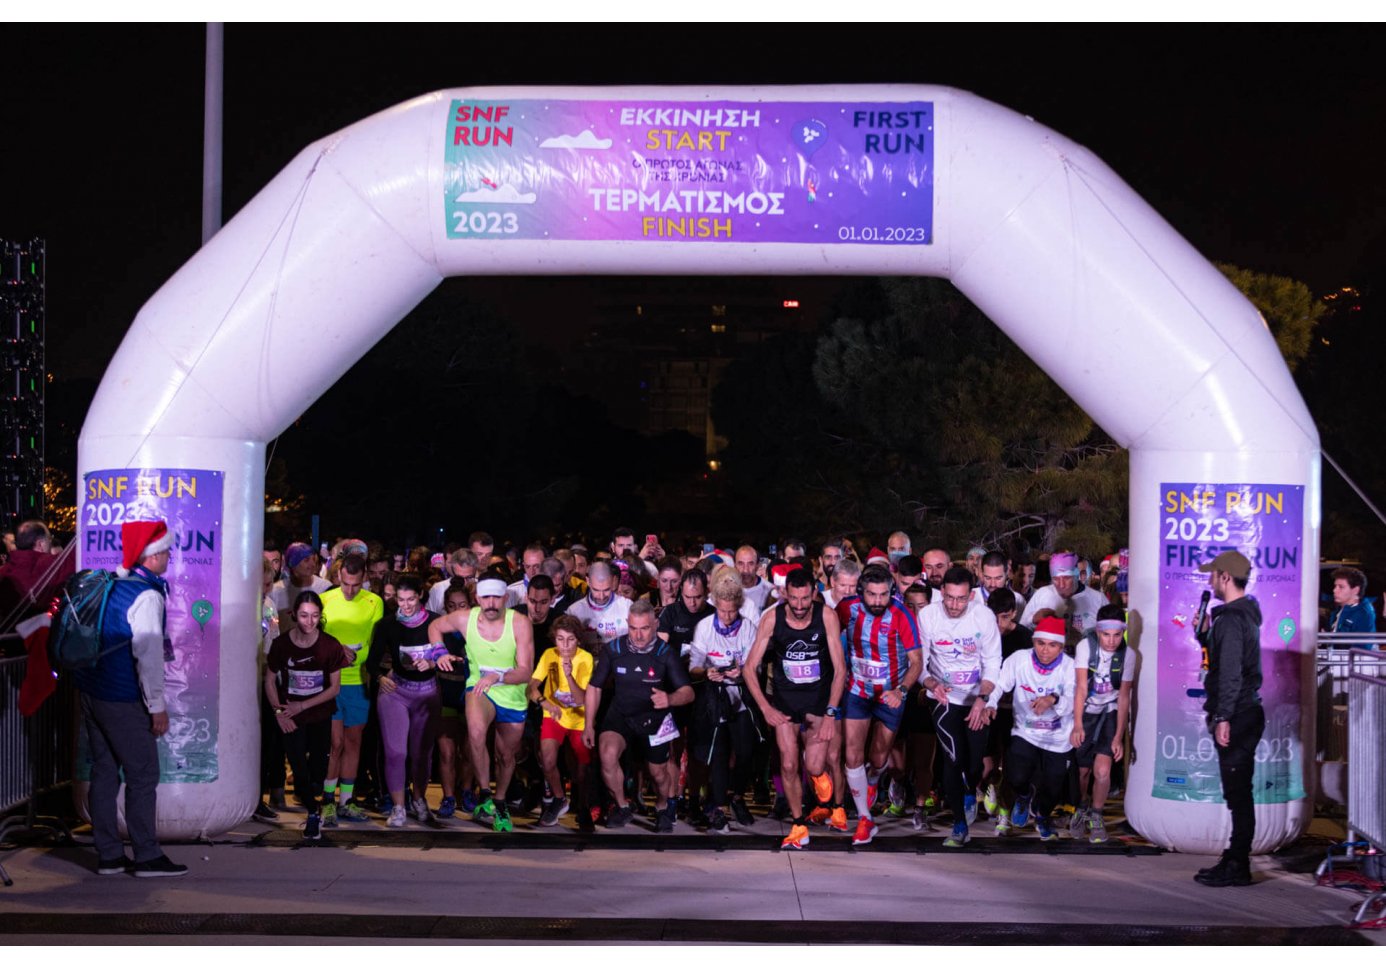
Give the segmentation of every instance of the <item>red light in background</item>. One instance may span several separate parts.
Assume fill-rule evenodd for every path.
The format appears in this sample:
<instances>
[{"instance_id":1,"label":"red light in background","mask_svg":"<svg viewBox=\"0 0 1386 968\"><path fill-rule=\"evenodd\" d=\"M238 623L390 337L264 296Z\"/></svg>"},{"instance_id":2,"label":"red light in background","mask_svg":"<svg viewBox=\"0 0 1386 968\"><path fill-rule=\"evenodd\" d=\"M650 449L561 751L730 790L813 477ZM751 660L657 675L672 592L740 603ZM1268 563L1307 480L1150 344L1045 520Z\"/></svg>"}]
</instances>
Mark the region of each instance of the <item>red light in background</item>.
<instances>
[{"instance_id":1,"label":"red light in background","mask_svg":"<svg viewBox=\"0 0 1386 968\"><path fill-rule=\"evenodd\" d=\"M800 302L796 299L785 299L782 303L783 308L790 309L796 309L800 307Z\"/></svg>"}]
</instances>

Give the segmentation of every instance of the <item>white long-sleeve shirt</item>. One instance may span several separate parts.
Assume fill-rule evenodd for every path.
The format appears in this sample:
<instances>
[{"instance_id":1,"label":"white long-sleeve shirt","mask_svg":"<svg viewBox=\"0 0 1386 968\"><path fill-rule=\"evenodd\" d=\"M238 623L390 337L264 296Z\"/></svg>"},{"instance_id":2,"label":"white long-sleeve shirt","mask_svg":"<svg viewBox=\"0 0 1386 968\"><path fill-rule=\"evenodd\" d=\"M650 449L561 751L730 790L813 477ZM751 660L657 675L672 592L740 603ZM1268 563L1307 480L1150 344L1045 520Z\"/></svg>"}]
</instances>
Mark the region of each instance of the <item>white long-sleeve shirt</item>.
<instances>
[{"instance_id":1,"label":"white long-sleeve shirt","mask_svg":"<svg viewBox=\"0 0 1386 968\"><path fill-rule=\"evenodd\" d=\"M1070 736L1074 723L1075 676L1076 668L1072 658L1061 653L1060 661L1053 669L1046 672L1037 667L1032 648L1011 654L1003 664L997 686L988 699L988 707L995 709L1004 693L1014 691L1013 702L1014 724L1012 735L1019 736L1038 748L1060 753L1072 751ZM1042 713L1034 713L1033 702L1049 695L1057 695L1057 701Z\"/></svg>"},{"instance_id":2,"label":"white long-sleeve shirt","mask_svg":"<svg viewBox=\"0 0 1386 968\"><path fill-rule=\"evenodd\" d=\"M1052 609L1058 616L1065 617L1072 636L1080 637L1095 628L1097 611L1106 603L1101 593L1086 587L1079 590L1069 599L1064 599L1053 584L1036 589L1024 609L1019 623L1033 629L1037 623L1036 614L1042 609Z\"/></svg>"},{"instance_id":3,"label":"white long-sleeve shirt","mask_svg":"<svg viewBox=\"0 0 1386 968\"><path fill-rule=\"evenodd\" d=\"M946 686L950 705L960 705L970 702L979 696L981 681L996 682L1002 667L1001 638L994 613L976 598L972 598L962 617L955 619L949 618L941 598L919 610L918 619L920 637L928 674Z\"/></svg>"},{"instance_id":4,"label":"white long-sleeve shirt","mask_svg":"<svg viewBox=\"0 0 1386 968\"><path fill-rule=\"evenodd\" d=\"M125 613L132 633L131 645L140 691L147 710L152 714L165 712L164 687L164 615L165 603L164 596L154 589L139 593Z\"/></svg>"}]
</instances>

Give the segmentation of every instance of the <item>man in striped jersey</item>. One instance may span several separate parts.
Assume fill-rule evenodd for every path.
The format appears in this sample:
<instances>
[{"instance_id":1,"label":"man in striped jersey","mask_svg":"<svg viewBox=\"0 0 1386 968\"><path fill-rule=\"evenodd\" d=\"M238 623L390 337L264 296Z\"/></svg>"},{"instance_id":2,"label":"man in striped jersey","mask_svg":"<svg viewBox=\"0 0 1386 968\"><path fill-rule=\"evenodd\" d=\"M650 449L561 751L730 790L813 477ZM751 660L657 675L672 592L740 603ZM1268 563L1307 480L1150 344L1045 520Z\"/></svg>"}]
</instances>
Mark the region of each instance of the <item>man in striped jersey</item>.
<instances>
[{"instance_id":1,"label":"man in striped jersey","mask_svg":"<svg viewBox=\"0 0 1386 968\"><path fill-rule=\"evenodd\" d=\"M923 668L915 616L892 596L894 581L886 567L871 565L860 574L859 593L839 602L836 608L843 632L851 673L845 707L845 754L847 783L857 809L858 823L853 839L854 846L869 843L878 831L869 811L876 784L889 761L890 751L904 713L906 695L918 679Z\"/></svg>"}]
</instances>

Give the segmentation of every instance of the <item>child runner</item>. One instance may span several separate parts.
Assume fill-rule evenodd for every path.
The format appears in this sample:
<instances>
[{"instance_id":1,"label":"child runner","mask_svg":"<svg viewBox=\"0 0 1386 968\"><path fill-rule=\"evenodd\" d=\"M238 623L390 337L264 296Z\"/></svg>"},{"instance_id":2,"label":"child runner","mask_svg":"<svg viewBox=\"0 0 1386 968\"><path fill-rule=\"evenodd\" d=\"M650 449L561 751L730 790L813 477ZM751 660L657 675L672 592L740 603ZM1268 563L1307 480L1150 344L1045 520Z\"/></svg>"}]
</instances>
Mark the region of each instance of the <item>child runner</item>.
<instances>
[{"instance_id":1,"label":"child runner","mask_svg":"<svg viewBox=\"0 0 1386 968\"><path fill-rule=\"evenodd\" d=\"M543 709L540 739L541 766L553 798L544 808L539 822L541 826L554 826L569 809L569 801L563 794L563 785L558 765L562 747L568 746L576 763L571 775L571 785L580 828L588 830L594 829L594 823L586 805L586 773L592 755L581 739L586 722L585 709L586 690L594 664L592 655L578 646L584 631L584 625L574 617L563 615L554 620L551 631L554 648L545 650L538 662L529 685L529 698Z\"/></svg>"}]
</instances>

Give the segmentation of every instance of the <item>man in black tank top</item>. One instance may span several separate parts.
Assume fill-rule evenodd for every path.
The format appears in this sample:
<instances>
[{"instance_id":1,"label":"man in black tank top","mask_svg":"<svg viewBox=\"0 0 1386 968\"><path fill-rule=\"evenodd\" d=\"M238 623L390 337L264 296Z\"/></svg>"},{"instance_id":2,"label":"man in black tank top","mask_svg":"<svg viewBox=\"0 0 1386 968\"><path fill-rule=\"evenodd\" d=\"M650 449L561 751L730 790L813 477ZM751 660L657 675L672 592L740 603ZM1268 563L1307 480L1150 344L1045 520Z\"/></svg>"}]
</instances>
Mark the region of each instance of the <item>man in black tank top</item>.
<instances>
[{"instance_id":1,"label":"man in black tank top","mask_svg":"<svg viewBox=\"0 0 1386 968\"><path fill-rule=\"evenodd\" d=\"M782 843L782 848L802 849L809 844L809 836L800 771L801 753L819 799L826 803L832 799L832 780L827 774L828 757L833 748L841 749L842 733L837 723L843 714L839 707L847 680L847 667L842 649L840 624L835 612L814 601L814 585L810 572L800 567L787 575L784 603L767 611L762 617L747 665L758 672L762 662L769 661L774 699L768 698L760 686L759 674L745 677L746 690L760 707L769 726L774 729L780 754L782 785L794 819L791 831Z\"/></svg>"}]
</instances>

